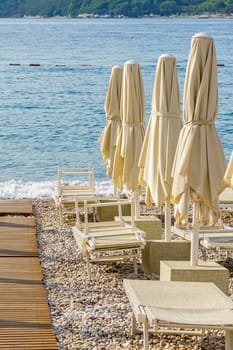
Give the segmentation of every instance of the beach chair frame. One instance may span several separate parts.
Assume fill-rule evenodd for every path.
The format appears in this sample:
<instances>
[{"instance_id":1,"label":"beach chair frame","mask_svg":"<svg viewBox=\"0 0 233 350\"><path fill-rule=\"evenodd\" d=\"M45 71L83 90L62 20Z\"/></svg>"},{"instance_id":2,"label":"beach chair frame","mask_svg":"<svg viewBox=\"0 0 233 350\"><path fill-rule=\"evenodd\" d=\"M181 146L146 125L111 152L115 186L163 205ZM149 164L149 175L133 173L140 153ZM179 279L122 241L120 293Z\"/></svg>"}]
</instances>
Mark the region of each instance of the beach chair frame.
<instances>
[{"instance_id":1,"label":"beach chair frame","mask_svg":"<svg viewBox=\"0 0 233 350\"><path fill-rule=\"evenodd\" d=\"M81 197L89 198L92 199L96 197L94 175L94 169L90 167L58 167L58 174L57 189L54 198L56 206L59 212L60 223L62 223L63 215L67 207L74 208L75 204L75 196L79 196L79 200L81 201ZM76 179L76 181L80 181L80 183L84 182L87 184L70 185L66 180L71 177Z\"/></svg>"},{"instance_id":2,"label":"beach chair frame","mask_svg":"<svg viewBox=\"0 0 233 350\"><path fill-rule=\"evenodd\" d=\"M86 262L86 265L89 278L91 277L91 269L90 262L107 262L133 260L134 270L135 274L137 274L137 261L141 261L141 252L146 243L145 238L145 232L138 229L135 225L135 202L133 197L131 200L120 199L107 202L101 202L89 203L84 199L84 223L80 223L78 219L76 224L72 229L74 238L83 258ZM89 210L100 207L105 207L107 206L117 206L118 208L119 221L89 222L88 219L88 214ZM122 206L131 204L131 218L130 223L125 223L122 214Z\"/></svg>"}]
</instances>

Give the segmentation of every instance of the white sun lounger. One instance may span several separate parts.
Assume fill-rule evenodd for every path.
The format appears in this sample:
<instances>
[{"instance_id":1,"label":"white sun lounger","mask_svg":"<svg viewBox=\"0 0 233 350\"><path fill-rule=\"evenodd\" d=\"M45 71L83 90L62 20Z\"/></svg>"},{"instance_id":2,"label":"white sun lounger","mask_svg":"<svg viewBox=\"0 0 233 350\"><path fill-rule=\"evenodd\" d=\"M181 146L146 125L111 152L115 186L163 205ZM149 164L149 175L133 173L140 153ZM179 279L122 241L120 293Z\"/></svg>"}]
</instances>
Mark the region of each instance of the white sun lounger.
<instances>
[{"instance_id":1,"label":"white sun lounger","mask_svg":"<svg viewBox=\"0 0 233 350\"><path fill-rule=\"evenodd\" d=\"M209 250L211 249L219 252L219 259L220 257L221 250L227 251L226 252L228 257L231 250L232 252L233 250L233 229L231 235L228 236L224 234L212 237L204 237L206 238L200 240L200 243L204 259L206 259L206 255L203 249Z\"/></svg>"},{"instance_id":2,"label":"white sun lounger","mask_svg":"<svg viewBox=\"0 0 233 350\"><path fill-rule=\"evenodd\" d=\"M233 227L229 226L224 226L224 228L219 227L213 228L201 228L198 230L199 234L199 240L204 240L202 239L207 238L224 237L233 238ZM187 240L191 240L191 230L184 228L174 226L173 229L173 233L174 233L183 238Z\"/></svg>"},{"instance_id":3,"label":"white sun lounger","mask_svg":"<svg viewBox=\"0 0 233 350\"><path fill-rule=\"evenodd\" d=\"M124 279L124 287L133 311L132 326L132 333L136 334L136 321L143 326L144 350L148 350L148 337L149 329L155 332L163 332L167 333L171 328L173 333L180 333L179 329L192 329L220 329L226 331L226 341L225 350L233 350L232 332L233 330L233 303L214 283L208 282L189 282L138 280L132 280Z\"/></svg>"},{"instance_id":4,"label":"white sun lounger","mask_svg":"<svg viewBox=\"0 0 233 350\"><path fill-rule=\"evenodd\" d=\"M233 250L233 227L229 226L225 226L224 228L209 229L205 228L203 229L199 229L199 243L202 253L203 259L206 260L207 258L206 254L206 250L210 249L214 249L219 251L219 255L222 248L223 249L227 251L228 254L230 250ZM185 239L191 241L191 231L187 229L176 227L174 227L174 233L175 233Z\"/></svg>"},{"instance_id":5,"label":"white sun lounger","mask_svg":"<svg viewBox=\"0 0 233 350\"><path fill-rule=\"evenodd\" d=\"M220 248L233 250L233 232L231 237L222 235L222 236L211 237L207 237L200 241L200 245L201 244L207 249L216 248Z\"/></svg>"},{"instance_id":6,"label":"white sun lounger","mask_svg":"<svg viewBox=\"0 0 233 350\"><path fill-rule=\"evenodd\" d=\"M224 225L220 222L219 224L214 227L200 227L198 231L199 233L199 240L206 238L210 238L219 236L219 237L223 234L228 237L233 237L233 227L225 225ZM233 206L233 190L229 187L228 187L220 194L219 199L220 204L228 206ZM188 229L184 227L181 227L174 225L173 229L173 233L174 233L183 238L189 240L191 240L191 229Z\"/></svg>"},{"instance_id":7,"label":"white sun lounger","mask_svg":"<svg viewBox=\"0 0 233 350\"><path fill-rule=\"evenodd\" d=\"M144 247L146 243L145 238L144 240L145 233L137 228L136 229L134 218L134 211L135 205L134 199L129 200L119 200L108 202L104 202L88 203L84 200L84 222L82 225L78 219L76 225L72 229L74 238L82 254L86 261L88 274L91 278L90 261L119 261L133 259L135 273L137 273L137 259L140 259L141 251ZM118 215L120 218L119 222L112 221L96 222L88 222L88 210L106 206L118 206ZM125 223L122 217L122 211L121 209L122 205L128 205L131 204L131 223L129 224Z\"/></svg>"},{"instance_id":8,"label":"white sun lounger","mask_svg":"<svg viewBox=\"0 0 233 350\"><path fill-rule=\"evenodd\" d=\"M96 195L94 181L94 170L90 167L81 168L73 167L75 168L62 167L58 167L58 183L56 192L54 195L54 199L56 206L59 210L60 222L62 222L62 216L63 212L66 207L75 207L75 196L78 196L80 202L85 199L89 199L91 201L95 199Z\"/></svg>"}]
</instances>

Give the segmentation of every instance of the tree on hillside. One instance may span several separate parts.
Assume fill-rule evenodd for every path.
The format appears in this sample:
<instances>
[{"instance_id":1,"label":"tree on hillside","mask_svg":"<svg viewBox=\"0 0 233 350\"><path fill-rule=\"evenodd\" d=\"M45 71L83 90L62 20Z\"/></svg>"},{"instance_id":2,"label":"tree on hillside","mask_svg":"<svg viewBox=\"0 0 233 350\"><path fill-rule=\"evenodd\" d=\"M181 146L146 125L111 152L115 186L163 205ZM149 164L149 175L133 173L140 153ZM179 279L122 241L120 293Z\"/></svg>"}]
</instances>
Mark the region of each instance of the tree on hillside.
<instances>
[{"instance_id":1,"label":"tree on hillside","mask_svg":"<svg viewBox=\"0 0 233 350\"><path fill-rule=\"evenodd\" d=\"M151 0L98 0L0 0L0 17L18 17L26 15L34 16L38 15L50 17L55 16L67 16L69 15L74 17L81 13L93 13L102 15L107 14L114 16L124 15L131 17L136 17L153 14L160 15L193 14L199 14L207 11L213 13L219 12L229 14L233 12L233 0Z\"/></svg>"},{"instance_id":2,"label":"tree on hillside","mask_svg":"<svg viewBox=\"0 0 233 350\"><path fill-rule=\"evenodd\" d=\"M161 16L165 16L178 15L180 12L180 8L181 7L177 6L176 1L172 0L165 0L167 1L162 2L159 7L160 13Z\"/></svg>"}]
</instances>

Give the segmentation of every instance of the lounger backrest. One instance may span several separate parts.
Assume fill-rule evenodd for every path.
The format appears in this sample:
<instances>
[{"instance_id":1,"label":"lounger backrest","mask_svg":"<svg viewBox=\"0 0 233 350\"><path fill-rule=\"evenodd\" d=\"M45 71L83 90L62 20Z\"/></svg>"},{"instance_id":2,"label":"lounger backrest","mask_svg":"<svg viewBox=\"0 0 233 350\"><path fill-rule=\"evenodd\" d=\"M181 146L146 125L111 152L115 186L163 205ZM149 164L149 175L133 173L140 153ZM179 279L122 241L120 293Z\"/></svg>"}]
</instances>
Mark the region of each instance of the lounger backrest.
<instances>
[{"instance_id":1,"label":"lounger backrest","mask_svg":"<svg viewBox=\"0 0 233 350\"><path fill-rule=\"evenodd\" d=\"M80 189L80 190L84 189L88 189L94 192L95 191L94 176L94 172L93 168L88 167L84 168L74 168L58 167L58 196L62 196L63 192L62 194L63 189L67 189L68 188L71 190ZM86 181L88 182L87 186L83 186L79 185L75 186L68 186L68 185L64 183L66 177L67 178L73 178L73 180L75 176L75 180Z\"/></svg>"},{"instance_id":2,"label":"lounger backrest","mask_svg":"<svg viewBox=\"0 0 233 350\"><path fill-rule=\"evenodd\" d=\"M102 207L117 206L119 219L121 222L122 226L125 226L125 222L123 217L122 214L122 206L125 205L131 205L131 218L130 223L133 231L135 228L135 202L134 198L130 198L132 199L120 199L113 201L104 202L98 201L95 203L90 203L89 204L87 200L84 200L84 233L87 237L88 235L88 210L100 207Z\"/></svg>"}]
</instances>

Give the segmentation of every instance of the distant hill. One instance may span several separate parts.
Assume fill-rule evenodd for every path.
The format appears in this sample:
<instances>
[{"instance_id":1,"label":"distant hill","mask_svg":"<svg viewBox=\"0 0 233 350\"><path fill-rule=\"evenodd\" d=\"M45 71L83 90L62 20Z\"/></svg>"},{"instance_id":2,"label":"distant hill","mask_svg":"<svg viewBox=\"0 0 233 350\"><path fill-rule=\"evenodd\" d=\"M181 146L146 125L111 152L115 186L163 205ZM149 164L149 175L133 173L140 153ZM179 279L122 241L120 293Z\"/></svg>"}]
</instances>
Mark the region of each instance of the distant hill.
<instances>
[{"instance_id":1,"label":"distant hill","mask_svg":"<svg viewBox=\"0 0 233 350\"><path fill-rule=\"evenodd\" d=\"M97 16L116 17L122 16L133 17L138 17L154 15L158 16L195 15L199 15L204 13L211 14L223 14L230 15L233 11L233 0L208 0L204 1L200 0L139 0L114 0L116 1L108 0L1 0L0 5L0 17L13 17L36 16L48 17L61 16L79 17L92 16L99 17Z\"/></svg>"}]
</instances>

